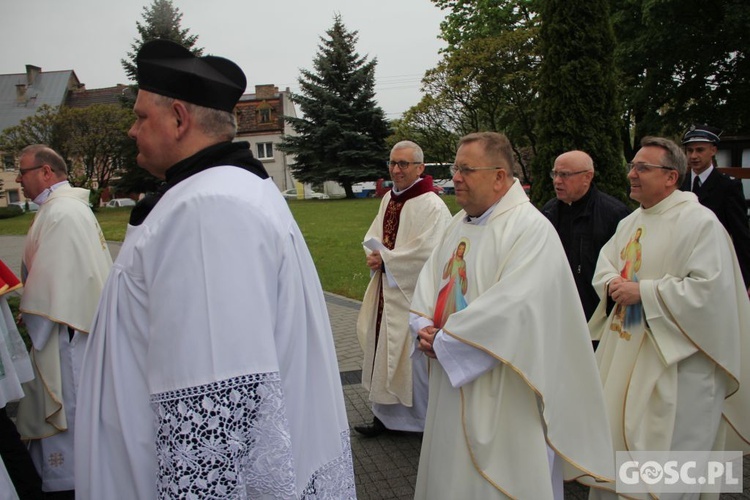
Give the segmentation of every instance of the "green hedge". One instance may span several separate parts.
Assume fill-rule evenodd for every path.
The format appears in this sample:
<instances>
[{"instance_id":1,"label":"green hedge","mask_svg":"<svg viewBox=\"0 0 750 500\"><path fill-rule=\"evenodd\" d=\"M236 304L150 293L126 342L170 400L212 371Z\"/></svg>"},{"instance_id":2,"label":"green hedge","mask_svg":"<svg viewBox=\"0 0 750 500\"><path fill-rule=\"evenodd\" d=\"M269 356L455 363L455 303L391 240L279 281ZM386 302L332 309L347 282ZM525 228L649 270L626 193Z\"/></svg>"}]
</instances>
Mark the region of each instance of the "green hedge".
<instances>
[{"instance_id":1,"label":"green hedge","mask_svg":"<svg viewBox=\"0 0 750 500\"><path fill-rule=\"evenodd\" d=\"M22 215L24 212L20 206L16 205L10 205L5 207L0 207L0 219L6 219L16 217Z\"/></svg>"}]
</instances>

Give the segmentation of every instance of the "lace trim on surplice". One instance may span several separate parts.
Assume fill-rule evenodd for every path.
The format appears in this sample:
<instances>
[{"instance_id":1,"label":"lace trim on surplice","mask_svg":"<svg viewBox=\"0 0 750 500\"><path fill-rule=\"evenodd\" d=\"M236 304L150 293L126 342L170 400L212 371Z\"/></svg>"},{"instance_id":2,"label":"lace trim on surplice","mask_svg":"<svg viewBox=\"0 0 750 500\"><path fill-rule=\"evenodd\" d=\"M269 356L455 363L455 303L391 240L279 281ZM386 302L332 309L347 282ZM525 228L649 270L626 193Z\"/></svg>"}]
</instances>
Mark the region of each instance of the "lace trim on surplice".
<instances>
[{"instance_id":1,"label":"lace trim on surplice","mask_svg":"<svg viewBox=\"0 0 750 500\"><path fill-rule=\"evenodd\" d=\"M205 385L157 394L151 398L157 419L157 433L156 442L158 466L157 489L160 498L228 498L239 499L264 497L295 498L294 468L288 422L278 373L262 373L242 376Z\"/></svg>"},{"instance_id":2,"label":"lace trim on surplice","mask_svg":"<svg viewBox=\"0 0 750 500\"><path fill-rule=\"evenodd\" d=\"M151 401L157 418L157 490L160 498L183 498L198 499L221 498L241 499L268 498L296 498L295 475L288 421L278 372L243 376L196 387L152 395ZM315 471L300 497L307 499L331 499L356 498L349 434L348 430L341 433L342 455Z\"/></svg>"}]
</instances>

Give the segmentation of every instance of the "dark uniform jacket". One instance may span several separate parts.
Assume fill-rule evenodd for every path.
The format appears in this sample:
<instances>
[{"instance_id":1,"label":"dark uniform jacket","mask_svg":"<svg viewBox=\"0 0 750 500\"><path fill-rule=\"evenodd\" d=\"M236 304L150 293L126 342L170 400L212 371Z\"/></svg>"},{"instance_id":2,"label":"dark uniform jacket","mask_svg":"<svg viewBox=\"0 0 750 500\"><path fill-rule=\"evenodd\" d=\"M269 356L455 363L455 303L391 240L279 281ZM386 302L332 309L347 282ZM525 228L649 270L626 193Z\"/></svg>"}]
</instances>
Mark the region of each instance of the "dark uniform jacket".
<instances>
[{"instance_id":1,"label":"dark uniform jacket","mask_svg":"<svg viewBox=\"0 0 750 500\"><path fill-rule=\"evenodd\" d=\"M574 204L580 203L584 205L571 222L572 234L560 236L572 271L587 320L591 317L599 302L599 298L591 283L600 249L615 233L619 221L630 213L630 208L615 198L600 191L592 184L588 193ZM547 217L560 235L562 225L560 220L563 202L555 198L547 202L542 209L543 214Z\"/></svg>"},{"instance_id":2,"label":"dark uniform jacket","mask_svg":"<svg viewBox=\"0 0 750 500\"><path fill-rule=\"evenodd\" d=\"M750 288L750 228L748 224L747 207L741 181L730 177L714 169L696 193L701 204L712 210L732 238L734 247L739 263L745 286ZM688 171L681 187L682 191L691 191L691 175Z\"/></svg>"}]
</instances>

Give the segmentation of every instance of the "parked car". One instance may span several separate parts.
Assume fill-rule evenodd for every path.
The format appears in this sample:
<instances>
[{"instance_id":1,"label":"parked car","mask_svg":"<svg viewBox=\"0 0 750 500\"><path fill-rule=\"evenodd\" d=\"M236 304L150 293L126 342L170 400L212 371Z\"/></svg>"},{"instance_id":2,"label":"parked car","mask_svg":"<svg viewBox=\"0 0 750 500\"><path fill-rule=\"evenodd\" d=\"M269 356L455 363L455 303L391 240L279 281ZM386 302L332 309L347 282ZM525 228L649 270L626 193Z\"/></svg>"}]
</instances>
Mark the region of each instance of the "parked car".
<instances>
[{"instance_id":1,"label":"parked car","mask_svg":"<svg viewBox=\"0 0 750 500\"><path fill-rule=\"evenodd\" d=\"M326 194L313 191L306 191L304 194L304 199L329 199L329 196ZM282 192L282 196L286 199L298 199L298 193L297 189L288 189Z\"/></svg>"},{"instance_id":2,"label":"parked car","mask_svg":"<svg viewBox=\"0 0 750 500\"><path fill-rule=\"evenodd\" d=\"M130 207L135 206L136 202L129 198L116 198L109 201L105 206L109 208L126 207Z\"/></svg>"},{"instance_id":3,"label":"parked car","mask_svg":"<svg viewBox=\"0 0 750 500\"><path fill-rule=\"evenodd\" d=\"M38 211L39 207L40 206L32 201L18 201L16 202L12 202L8 204L11 205L15 205L21 207L21 208L24 212L28 211L29 212L34 212ZM28 209L27 211L27 207L28 205Z\"/></svg>"}]
</instances>

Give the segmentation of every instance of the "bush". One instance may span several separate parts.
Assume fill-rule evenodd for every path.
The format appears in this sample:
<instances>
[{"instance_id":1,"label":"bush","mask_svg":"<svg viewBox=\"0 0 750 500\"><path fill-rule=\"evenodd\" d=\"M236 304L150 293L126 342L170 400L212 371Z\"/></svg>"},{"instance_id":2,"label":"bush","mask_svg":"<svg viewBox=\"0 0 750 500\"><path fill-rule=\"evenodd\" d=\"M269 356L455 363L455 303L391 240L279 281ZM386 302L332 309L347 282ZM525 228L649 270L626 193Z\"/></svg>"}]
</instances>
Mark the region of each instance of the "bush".
<instances>
[{"instance_id":1,"label":"bush","mask_svg":"<svg viewBox=\"0 0 750 500\"><path fill-rule=\"evenodd\" d=\"M10 205L6 207L0 207L0 219L6 219L16 217L22 215L24 212L23 208L17 205Z\"/></svg>"}]
</instances>

